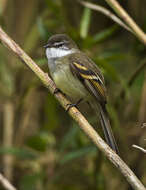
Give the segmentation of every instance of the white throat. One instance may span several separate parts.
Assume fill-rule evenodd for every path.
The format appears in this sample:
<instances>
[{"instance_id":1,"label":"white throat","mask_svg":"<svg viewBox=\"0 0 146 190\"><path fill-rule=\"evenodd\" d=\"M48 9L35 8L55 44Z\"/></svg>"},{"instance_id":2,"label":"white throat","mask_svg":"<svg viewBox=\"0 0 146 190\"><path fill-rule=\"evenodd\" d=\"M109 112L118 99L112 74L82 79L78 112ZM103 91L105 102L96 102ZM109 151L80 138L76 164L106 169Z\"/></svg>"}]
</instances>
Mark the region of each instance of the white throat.
<instances>
[{"instance_id":1,"label":"white throat","mask_svg":"<svg viewBox=\"0 0 146 190\"><path fill-rule=\"evenodd\" d=\"M63 49L57 48L51 47L53 48L47 48L46 51L46 55L48 59L55 58L57 58L65 56L73 53L76 52L76 49Z\"/></svg>"}]
</instances>

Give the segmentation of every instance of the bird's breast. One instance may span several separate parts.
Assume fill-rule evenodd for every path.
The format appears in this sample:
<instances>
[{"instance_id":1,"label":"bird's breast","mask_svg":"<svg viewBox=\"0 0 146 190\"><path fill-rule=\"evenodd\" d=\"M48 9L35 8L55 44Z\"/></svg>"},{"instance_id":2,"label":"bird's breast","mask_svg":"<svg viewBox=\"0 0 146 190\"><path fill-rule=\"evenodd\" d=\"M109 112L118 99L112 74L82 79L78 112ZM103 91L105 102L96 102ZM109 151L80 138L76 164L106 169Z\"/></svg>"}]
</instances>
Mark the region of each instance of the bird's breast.
<instances>
[{"instance_id":1,"label":"bird's breast","mask_svg":"<svg viewBox=\"0 0 146 190\"><path fill-rule=\"evenodd\" d=\"M55 83L58 88L72 99L72 100L77 101L82 98L85 99L89 94L85 87L83 85L79 80L79 79L74 76L73 75L70 70L69 66L67 65L66 67L64 64L63 68L61 67L55 72L53 74L53 78Z\"/></svg>"}]
</instances>

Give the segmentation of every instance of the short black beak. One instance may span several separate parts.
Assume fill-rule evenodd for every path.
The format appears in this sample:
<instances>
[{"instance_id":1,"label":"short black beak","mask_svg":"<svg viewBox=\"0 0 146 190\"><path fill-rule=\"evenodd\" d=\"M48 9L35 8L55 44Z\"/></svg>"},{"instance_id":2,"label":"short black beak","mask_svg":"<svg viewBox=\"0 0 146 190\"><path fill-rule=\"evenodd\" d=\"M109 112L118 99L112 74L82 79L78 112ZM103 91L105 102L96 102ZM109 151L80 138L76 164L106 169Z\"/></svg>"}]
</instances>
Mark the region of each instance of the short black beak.
<instances>
[{"instance_id":1,"label":"short black beak","mask_svg":"<svg viewBox=\"0 0 146 190\"><path fill-rule=\"evenodd\" d=\"M51 46L49 45L51 44L47 44L43 46L45 49Z\"/></svg>"}]
</instances>

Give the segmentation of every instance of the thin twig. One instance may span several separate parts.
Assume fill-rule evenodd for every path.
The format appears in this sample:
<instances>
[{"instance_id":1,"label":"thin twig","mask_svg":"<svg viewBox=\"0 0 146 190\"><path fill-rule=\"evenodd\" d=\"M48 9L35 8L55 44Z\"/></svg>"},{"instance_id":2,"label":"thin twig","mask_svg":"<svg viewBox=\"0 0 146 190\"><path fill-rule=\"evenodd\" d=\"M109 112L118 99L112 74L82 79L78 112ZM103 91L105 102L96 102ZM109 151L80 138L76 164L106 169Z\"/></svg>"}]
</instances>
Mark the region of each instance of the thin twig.
<instances>
[{"instance_id":1,"label":"thin twig","mask_svg":"<svg viewBox=\"0 0 146 190\"><path fill-rule=\"evenodd\" d=\"M143 148L137 145L132 145L132 147L140 150L145 153L146 153L146 149Z\"/></svg>"},{"instance_id":2,"label":"thin twig","mask_svg":"<svg viewBox=\"0 0 146 190\"><path fill-rule=\"evenodd\" d=\"M5 189L8 190L16 190L16 188L3 176L0 172L0 182Z\"/></svg>"},{"instance_id":3,"label":"thin twig","mask_svg":"<svg viewBox=\"0 0 146 190\"><path fill-rule=\"evenodd\" d=\"M140 72L144 71L143 70L146 66L146 59L142 61L142 62L136 69L131 76L128 82L128 85L131 86L137 77L140 73Z\"/></svg>"},{"instance_id":4,"label":"thin twig","mask_svg":"<svg viewBox=\"0 0 146 190\"><path fill-rule=\"evenodd\" d=\"M134 21L121 6L116 0L105 0L117 14L119 16L124 20L133 31L134 33L141 42L143 42L144 45L146 45L146 35L141 29Z\"/></svg>"},{"instance_id":5,"label":"thin twig","mask_svg":"<svg viewBox=\"0 0 146 190\"><path fill-rule=\"evenodd\" d=\"M121 26L132 33L134 32L127 26L127 25L123 23L121 19L120 19L110 11L104 7L99 5L94 4L89 2L83 1L79 1L79 3L86 7L96 11L98 11L102 13L108 17L119 25Z\"/></svg>"},{"instance_id":6,"label":"thin twig","mask_svg":"<svg viewBox=\"0 0 146 190\"><path fill-rule=\"evenodd\" d=\"M119 170L135 190L145 190L145 187L131 170L121 158L109 147L99 135L88 122L83 115L79 112L77 108L73 107L68 112L73 119L79 124L79 126L84 132L91 140L96 146L98 148L103 152L106 156ZM3 44L9 48L12 51L30 68L42 82L50 91L52 94L56 88L56 86L52 80L48 77L48 75L43 72L36 64L19 46L0 28L0 38ZM68 106L67 106L70 102L66 99L62 93L59 92L55 94L55 96L64 108L67 109Z\"/></svg>"}]
</instances>

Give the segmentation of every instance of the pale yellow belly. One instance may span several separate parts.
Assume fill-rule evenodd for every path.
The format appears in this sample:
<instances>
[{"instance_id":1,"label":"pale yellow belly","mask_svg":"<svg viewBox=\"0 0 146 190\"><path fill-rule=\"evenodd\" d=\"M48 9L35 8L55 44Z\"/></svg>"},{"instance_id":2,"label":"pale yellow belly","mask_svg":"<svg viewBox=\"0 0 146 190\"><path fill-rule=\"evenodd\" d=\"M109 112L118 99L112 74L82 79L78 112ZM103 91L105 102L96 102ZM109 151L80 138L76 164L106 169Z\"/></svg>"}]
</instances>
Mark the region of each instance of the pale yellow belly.
<instances>
[{"instance_id":1,"label":"pale yellow belly","mask_svg":"<svg viewBox=\"0 0 146 190\"><path fill-rule=\"evenodd\" d=\"M60 69L60 70L54 73L53 76L54 81L57 87L63 92L70 97L73 101L77 101L82 98L84 99L88 99L89 95L89 93L83 85L79 80L80 79L78 79L74 77L69 69L63 70Z\"/></svg>"}]
</instances>

